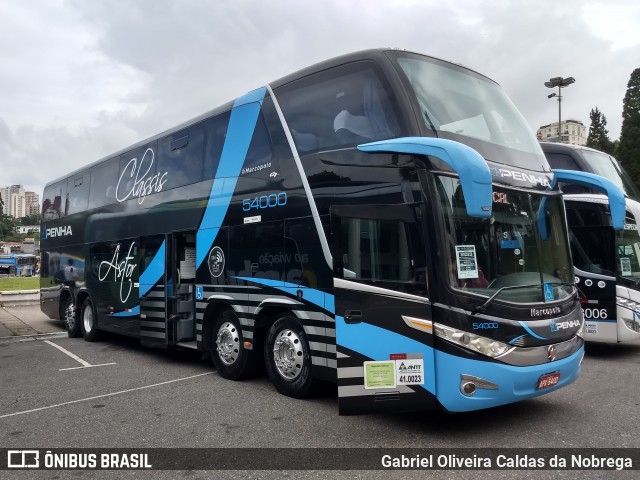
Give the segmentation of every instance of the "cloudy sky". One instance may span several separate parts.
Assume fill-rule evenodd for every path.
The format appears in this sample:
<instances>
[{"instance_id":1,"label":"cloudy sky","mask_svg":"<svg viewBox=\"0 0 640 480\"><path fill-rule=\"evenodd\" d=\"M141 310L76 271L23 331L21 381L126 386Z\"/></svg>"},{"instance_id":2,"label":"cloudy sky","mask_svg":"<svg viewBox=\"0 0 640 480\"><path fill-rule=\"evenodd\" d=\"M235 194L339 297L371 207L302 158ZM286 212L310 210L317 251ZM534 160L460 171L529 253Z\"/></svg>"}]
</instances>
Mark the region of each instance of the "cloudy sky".
<instances>
[{"instance_id":1,"label":"cloudy sky","mask_svg":"<svg viewBox=\"0 0 640 480\"><path fill-rule=\"evenodd\" d=\"M562 117L580 120L588 127L590 110L597 106L606 116L611 139L620 137L622 102L631 72L640 66L640 3L636 0L314 0L0 0L0 186L19 184L40 194L48 181L195 116L281 76L333 56L371 47L400 47L467 65L500 83L535 131L538 126L557 121L558 106L543 83L552 76L574 76L577 83L563 90Z\"/></svg>"}]
</instances>

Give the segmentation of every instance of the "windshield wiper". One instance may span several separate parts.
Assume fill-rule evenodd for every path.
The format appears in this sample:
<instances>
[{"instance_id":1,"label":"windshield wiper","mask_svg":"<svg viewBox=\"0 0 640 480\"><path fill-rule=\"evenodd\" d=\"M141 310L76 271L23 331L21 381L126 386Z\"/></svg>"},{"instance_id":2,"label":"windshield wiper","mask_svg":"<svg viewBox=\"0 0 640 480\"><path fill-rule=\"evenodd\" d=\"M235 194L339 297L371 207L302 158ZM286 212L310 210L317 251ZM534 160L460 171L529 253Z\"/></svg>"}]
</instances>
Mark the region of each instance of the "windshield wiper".
<instances>
[{"instance_id":1,"label":"windshield wiper","mask_svg":"<svg viewBox=\"0 0 640 480\"><path fill-rule=\"evenodd\" d=\"M484 302L476 306L472 309L472 313L484 313L491 302L501 293L506 290L509 290L523 288L540 287L540 284L533 284L529 285L524 285L506 286L500 288Z\"/></svg>"},{"instance_id":2,"label":"windshield wiper","mask_svg":"<svg viewBox=\"0 0 640 480\"><path fill-rule=\"evenodd\" d=\"M507 286L500 288L492 295L486 300L472 309L472 313L484 313L489 305L490 305L497 296L505 290L509 290L521 288L542 287L542 285L538 284L533 284L529 285L525 285ZM578 299L586 298L585 296L581 291L575 284L567 282L544 282L553 285L558 285L575 288L576 289L571 291L578 294Z\"/></svg>"}]
</instances>

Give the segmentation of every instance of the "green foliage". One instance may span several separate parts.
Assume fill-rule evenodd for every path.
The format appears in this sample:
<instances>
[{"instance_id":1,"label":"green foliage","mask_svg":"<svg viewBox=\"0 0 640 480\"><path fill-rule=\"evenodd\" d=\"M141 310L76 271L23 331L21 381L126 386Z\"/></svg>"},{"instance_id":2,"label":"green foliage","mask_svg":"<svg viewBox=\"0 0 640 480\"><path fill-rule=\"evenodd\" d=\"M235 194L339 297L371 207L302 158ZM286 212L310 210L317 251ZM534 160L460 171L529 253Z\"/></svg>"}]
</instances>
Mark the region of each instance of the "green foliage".
<instances>
[{"instance_id":1,"label":"green foliage","mask_svg":"<svg viewBox=\"0 0 640 480\"><path fill-rule=\"evenodd\" d=\"M620 141L617 154L623 166L636 185L640 186L640 68L636 68L632 73L629 81L623 103L623 120Z\"/></svg>"},{"instance_id":2,"label":"green foliage","mask_svg":"<svg viewBox=\"0 0 640 480\"><path fill-rule=\"evenodd\" d=\"M605 116L601 113L597 107L591 110L590 115L591 124L589 128L589 132L586 144L589 147L613 155L615 152L615 147L613 142L608 138L608 131L606 128L607 121Z\"/></svg>"},{"instance_id":3,"label":"green foliage","mask_svg":"<svg viewBox=\"0 0 640 480\"><path fill-rule=\"evenodd\" d=\"M7 241L14 241L13 238L15 235L15 221L12 217L2 214L0 217L0 240Z\"/></svg>"},{"instance_id":4,"label":"green foliage","mask_svg":"<svg viewBox=\"0 0 640 480\"><path fill-rule=\"evenodd\" d=\"M39 214L33 214L35 215L30 215L23 217L19 219L21 225L26 226L35 226L40 225L41 221L41 215Z\"/></svg>"}]
</instances>

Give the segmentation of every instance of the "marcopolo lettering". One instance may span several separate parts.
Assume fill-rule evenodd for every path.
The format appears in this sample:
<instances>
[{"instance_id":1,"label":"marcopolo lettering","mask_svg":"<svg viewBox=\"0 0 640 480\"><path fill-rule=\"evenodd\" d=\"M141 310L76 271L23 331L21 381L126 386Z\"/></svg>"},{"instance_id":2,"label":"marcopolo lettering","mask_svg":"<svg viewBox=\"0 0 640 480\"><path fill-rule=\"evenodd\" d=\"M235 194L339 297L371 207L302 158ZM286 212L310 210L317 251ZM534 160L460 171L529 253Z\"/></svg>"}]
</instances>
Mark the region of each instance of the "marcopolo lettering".
<instances>
[{"instance_id":1,"label":"marcopolo lettering","mask_svg":"<svg viewBox=\"0 0 640 480\"><path fill-rule=\"evenodd\" d=\"M536 317L552 315L556 315L561 313L561 309L558 305L554 307L546 308L531 308L530 313L532 317Z\"/></svg>"}]
</instances>

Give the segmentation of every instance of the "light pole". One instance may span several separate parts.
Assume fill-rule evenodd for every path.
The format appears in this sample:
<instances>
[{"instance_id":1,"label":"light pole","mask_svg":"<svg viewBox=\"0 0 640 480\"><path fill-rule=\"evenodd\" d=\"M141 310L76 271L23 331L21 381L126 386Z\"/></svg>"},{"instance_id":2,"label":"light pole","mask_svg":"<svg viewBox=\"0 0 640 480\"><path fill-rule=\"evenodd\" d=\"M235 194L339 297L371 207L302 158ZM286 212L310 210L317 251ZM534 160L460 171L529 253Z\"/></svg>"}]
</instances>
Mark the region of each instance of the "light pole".
<instances>
[{"instance_id":1,"label":"light pole","mask_svg":"<svg viewBox=\"0 0 640 480\"><path fill-rule=\"evenodd\" d=\"M562 78L564 77L553 77L548 81L543 84L549 88L558 88L558 93L553 93L548 95L548 98L558 97L558 143L562 143L561 124L561 99L562 101L561 89L575 82L575 79L572 77Z\"/></svg>"}]
</instances>

